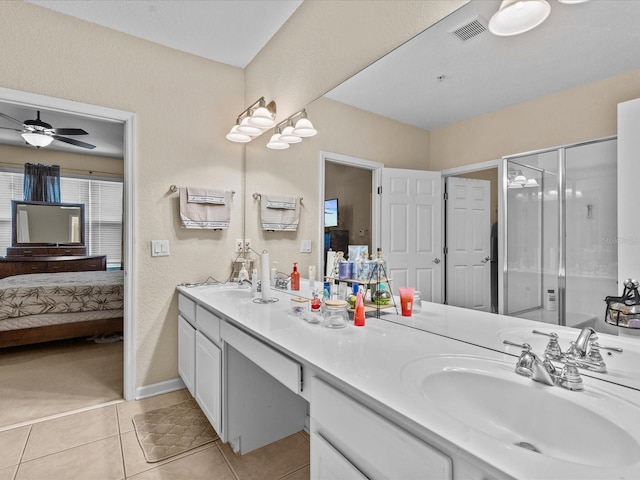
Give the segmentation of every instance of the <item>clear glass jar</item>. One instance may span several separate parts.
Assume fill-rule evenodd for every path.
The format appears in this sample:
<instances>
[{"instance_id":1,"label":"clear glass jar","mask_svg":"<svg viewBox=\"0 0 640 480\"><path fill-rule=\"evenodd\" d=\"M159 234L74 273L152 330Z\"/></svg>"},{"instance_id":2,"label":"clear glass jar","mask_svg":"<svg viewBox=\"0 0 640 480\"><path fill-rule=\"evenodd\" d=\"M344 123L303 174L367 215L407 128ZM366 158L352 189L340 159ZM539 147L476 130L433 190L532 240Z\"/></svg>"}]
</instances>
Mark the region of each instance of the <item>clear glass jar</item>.
<instances>
[{"instance_id":1,"label":"clear glass jar","mask_svg":"<svg viewBox=\"0 0 640 480\"><path fill-rule=\"evenodd\" d=\"M412 312L415 313L419 313L421 310L421 292L419 291L415 291L414 294L414 299L412 307Z\"/></svg>"},{"instance_id":2,"label":"clear glass jar","mask_svg":"<svg viewBox=\"0 0 640 480\"><path fill-rule=\"evenodd\" d=\"M391 300L391 295L387 289L385 283L380 283L372 294L373 298L373 302L378 305L388 305Z\"/></svg>"},{"instance_id":3,"label":"clear glass jar","mask_svg":"<svg viewBox=\"0 0 640 480\"><path fill-rule=\"evenodd\" d=\"M328 328L338 329L339 328L344 328L347 324L349 318L347 309L348 303L343 300L327 300L325 303L324 326Z\"/></svg>"},{"instance_id":4,"label":"clear glass jar","mask_svg":"<svg viewBox=\"0 0 640 480\"><path fill-rule=\"evenodd\" d=\"M293 297L290 302L291 306L291 311L294 315L298 316L302 316L302 315L309 310L309 299L302 297Z\"/></svg>"}]
</instances>

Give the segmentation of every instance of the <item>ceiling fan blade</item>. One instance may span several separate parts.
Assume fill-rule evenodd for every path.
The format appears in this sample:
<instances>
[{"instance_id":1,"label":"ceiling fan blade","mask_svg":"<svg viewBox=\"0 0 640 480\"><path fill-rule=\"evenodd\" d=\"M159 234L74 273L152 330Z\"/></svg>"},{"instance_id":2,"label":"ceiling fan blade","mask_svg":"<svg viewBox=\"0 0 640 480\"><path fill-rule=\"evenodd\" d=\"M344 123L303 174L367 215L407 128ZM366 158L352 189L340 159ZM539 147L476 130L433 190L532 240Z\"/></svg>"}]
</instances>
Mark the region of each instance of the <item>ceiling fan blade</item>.
<instances>
[{"instance_id":1,"label":"ceiling fan blade","mask_svg":"<svg viewBox=\"0 0 640 480\"><path fill-rule=\"evenodd\" d=\"M21 129L17 129L9 127L0 127L0 129L10 130L12 131L23 132L23 130Z\"/></svg>"},{"instance_id":2,"label":"ceiling fan blade","mask_svg":"<svg viewBox=\"0 0 640 480\"><path fill-rule=\"evenodd\" d=\"M0 117L4 118L20 126L21 127L23 126L23 122L20 121L8 115L1 113L0 112Z\"/></svg>"},{"instance_id":3,"label":"ceiling fan blade","mask_svg":"<svg viewBox=\"0 0 640 480\"><path fill-rule=\"evenodd\" d=\"M89 149L93 149L97 147L96 146L88 143L82 142L78 140L73 139L60 136L56 135L52 135L53 138L59 141L66 143L83 148Z\"/></svg>"},{"instance_id":4,"label":"ceiling fan blade","mask_svg":"<svg viewBox=\"0 0 640 480\"><path fill-rule=\"evenodd\" d=\"M53 128L53 133L57 135L86 135L89 133L82 129L76 128Z\"/></svg>"}]
</instances>

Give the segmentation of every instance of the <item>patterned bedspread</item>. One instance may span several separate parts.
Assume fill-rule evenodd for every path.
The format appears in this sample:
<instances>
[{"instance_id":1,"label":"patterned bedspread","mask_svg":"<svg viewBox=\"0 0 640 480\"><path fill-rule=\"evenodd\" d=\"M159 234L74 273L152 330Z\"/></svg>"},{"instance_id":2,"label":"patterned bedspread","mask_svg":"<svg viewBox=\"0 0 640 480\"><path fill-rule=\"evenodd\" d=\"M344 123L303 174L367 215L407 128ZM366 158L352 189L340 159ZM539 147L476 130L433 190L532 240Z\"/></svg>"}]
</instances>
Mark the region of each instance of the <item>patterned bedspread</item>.
<instances>
[{"instance_id":1,"label":"patterned bedspread","mask_svg":"<svg viewBox=\"0 0 640 480\"><path fill-rule=\"evenodd\" d=\"M104 310L117 310L123 308L124 298L124 281L123 270L112 271L69 272L59 273L18 275L0 279L0 320L44 313L65 313Z\"/></svg>"}]
</instances>

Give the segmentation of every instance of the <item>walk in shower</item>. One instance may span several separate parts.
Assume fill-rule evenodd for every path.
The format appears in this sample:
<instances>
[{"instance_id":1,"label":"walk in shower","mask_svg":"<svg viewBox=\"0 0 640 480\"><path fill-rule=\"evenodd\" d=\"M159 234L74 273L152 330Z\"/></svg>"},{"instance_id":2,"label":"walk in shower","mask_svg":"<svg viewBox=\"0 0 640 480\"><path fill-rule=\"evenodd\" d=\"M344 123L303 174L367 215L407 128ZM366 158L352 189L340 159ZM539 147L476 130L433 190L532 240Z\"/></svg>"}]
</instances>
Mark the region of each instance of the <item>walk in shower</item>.
<instances>
[{"instance_id":1,"label":"walk in shower","mask_svg":"<svg viewBox=\"0 0 640 480\"><path fill-rule=\"evenodd\" d=\"M506 157L503 161L504 250L503 307L505 314L562 325L577 327L591 326L600 331L613 331L604 321L605 296L618 294L617 277L617 157L616 138L609 138Z\"/></svg>"}]
</instances>

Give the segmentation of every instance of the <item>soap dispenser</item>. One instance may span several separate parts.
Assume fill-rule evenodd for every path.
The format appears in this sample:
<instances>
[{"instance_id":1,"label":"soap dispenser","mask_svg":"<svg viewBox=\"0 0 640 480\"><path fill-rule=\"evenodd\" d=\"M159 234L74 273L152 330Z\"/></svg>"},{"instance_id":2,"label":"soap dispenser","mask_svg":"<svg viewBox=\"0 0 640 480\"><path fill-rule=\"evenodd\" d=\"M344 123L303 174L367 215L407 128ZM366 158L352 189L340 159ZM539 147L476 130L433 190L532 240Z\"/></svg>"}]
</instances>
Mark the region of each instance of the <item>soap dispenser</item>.
<instances>
[{"instance_id":1,"label":"soap dispenser","mask_svg":"<svg viewBox=\"0 0 640 480\"><path fill-rule=\"evenodd\" d=\"M297 262L294 262L293 266L293 270L290 277L291 279L291 290L294 291L299 291L300 289L300 275L297 269Z\"/></svg>"},{"instance_id":2,"label":"soap dispenser","mask_svg":"<svg viewBox=\"0 0 640 480\"><path fill-rule=\"evenodd\" d=\"M238 282L240 286L243 286L243 283L249 280L249 277L248 272L246 269L245 262L242 262L242 267L239 272L238 277Z\"/></svg>"}]
</instances>

